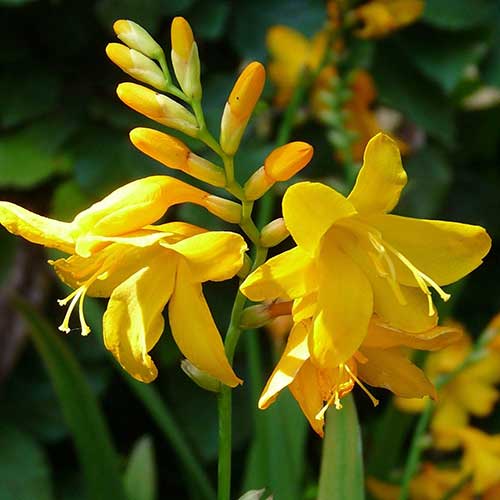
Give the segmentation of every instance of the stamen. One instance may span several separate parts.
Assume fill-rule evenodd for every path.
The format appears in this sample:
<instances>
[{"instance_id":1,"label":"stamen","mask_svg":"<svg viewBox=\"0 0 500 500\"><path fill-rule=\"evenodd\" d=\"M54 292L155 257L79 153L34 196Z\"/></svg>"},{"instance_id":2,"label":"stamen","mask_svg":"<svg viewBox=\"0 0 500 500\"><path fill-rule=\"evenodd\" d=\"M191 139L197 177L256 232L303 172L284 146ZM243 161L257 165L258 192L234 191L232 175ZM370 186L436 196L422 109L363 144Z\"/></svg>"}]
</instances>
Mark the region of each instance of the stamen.
<instances>
[{"instance_id":1,"label":"stamen","mask_svg":"<svg viewBox=\"0 0 500 500\"><path fill-rule=\"evenodd\" d=\"M428 286L429 284L438 293L442 300L446 302L452 296L447 293L433 280L428 276L413 265L407 258L388 243L384 242L385 247L398 257L403 264L410 270L422 291L427 295L429 308L429 316L432 316L435 312L432 300L432 295Z\"/></svg>"},{"instance_id":2,"label":"stamen","mask_svg":"<svg viewBox=\"0 0 500 500\"><path fill-rule=\"evenodd\" d=\"M83 291L81 287L72 293L65 299L58 301L60 305L65 305L69 299L73 299L72 300L67 310L66 314L62 323L58 328L61 332L62 330L65 334L70 332L69 321L70 317L75 306Z\"/></svg>"},{"instance_id":3,"label":"stamen","mask_svg":"<svg viewBox=\"0 0 500 500\"><path fill-rule=\"evenodd\" d=\"M345 369L347 372L352 378L361 388L368 396L372 402L375 407L378 406L379 402L370 392L367 388L357 377L353 372L348 366L349 365L345 365Z\"/></svg>"},{"instance_id":4,"label":"stamen","mask_svg":"<svg viewBox=\"0 0 500 500\"><path fill-rule=\"evenodd\" d=\"M81 330L81 335L85 336L88 335L91 331L90 327L88 325L85 320L83 306L85 294L86 294L88 287L82 287L83 289L81 295L80 293L79 310L79 318L81 326L82 332Z\"/></svg>"}]
</instances>

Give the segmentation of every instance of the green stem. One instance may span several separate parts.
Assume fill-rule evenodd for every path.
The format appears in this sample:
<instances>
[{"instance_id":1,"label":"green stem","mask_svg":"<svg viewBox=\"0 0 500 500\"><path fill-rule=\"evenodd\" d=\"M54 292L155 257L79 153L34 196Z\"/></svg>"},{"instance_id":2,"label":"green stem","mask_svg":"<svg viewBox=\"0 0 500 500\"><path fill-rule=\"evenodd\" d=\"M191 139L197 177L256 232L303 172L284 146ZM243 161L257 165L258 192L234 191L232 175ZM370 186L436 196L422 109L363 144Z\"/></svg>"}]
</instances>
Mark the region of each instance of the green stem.
<instances>
[{"instance_id":1,"label":"green stem","mask_svg":"<svg viewBox=\"0 0 500 500\"><path fill-rule=\"evenodd\" d=\"M201 498L205 500L215 500L215 493L208 477L190 448L184 435L182 430L178 425L173 416L156 391L153 386L144 384L136 381L129 376L124 370L118 367L120 373L128 384L131 389L147 409L154 420L163 433L167 440L175 451L177 456L187 472L187 477L194 482Z\"/></svg>"},{"instance_id":2,"label":"green stem","mask_svg":"<svg viewBox=\"0 0 500 500\"><path fill-rule=\"evenodd\" d=\"M430 400L427 402L424 410L419 418L416 429L411 442L409 454L406 461L399 500L408 500L410 491L410 484L413 477L419 466L421 456L423 449L423 438L430 420L432 414L433 406Z\"/></svg>"}]
</instances>

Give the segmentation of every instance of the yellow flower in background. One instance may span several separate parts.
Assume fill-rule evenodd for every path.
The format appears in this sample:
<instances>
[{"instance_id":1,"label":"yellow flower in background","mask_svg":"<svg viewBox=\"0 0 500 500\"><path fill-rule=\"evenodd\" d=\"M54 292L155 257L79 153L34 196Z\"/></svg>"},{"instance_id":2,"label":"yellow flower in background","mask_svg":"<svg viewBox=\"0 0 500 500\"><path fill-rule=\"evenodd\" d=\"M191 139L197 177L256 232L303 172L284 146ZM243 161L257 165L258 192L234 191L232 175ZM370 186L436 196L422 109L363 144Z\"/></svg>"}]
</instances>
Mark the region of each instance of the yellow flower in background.
<instances>
[{"instance_id":1,"label":"yellow flower in background","mask_svg":"<svg viewBox=\"0 0 500 500\"><path fill-rule=\"evenodd\" d=\"M462 458L462 468L465 474L472 476L472 481L473 491L475 495L486 493L492 498L499 498L492 496L493 492L500 493L500 434L494 435L489 435L475 428L470 427L466 427L461 429L449 430L459 438L464 451Z\"/></svg>"},{"instance_id":2,"label":"yellow flower in background","mask_svg":"<svg viewBox=\"0 0 500 500\"><path fill-rule=\"evenodd\" d=\"M440 286L455 282L479 266L492 243L485 230L478 226L442 221L422 220L388 214L396 205L407 179L396 143L386 135L380 133L370 141L365 151L364 162L354 187L348 198L320 183L303 182L293 185L286 191L283 201L284 223L298 246L269 260L247 277L241 287L241 292L253 301L284 299L310 304L312 323L308 337L308 348L312 363L320 369L345 364L358 349L367 335L369 323L374 313L390 327L413 333L426 331L436 326L437 318L431 292L433 288L445 301L449 296Z\"/></svg>"},{"instance_id":3,"label":"yellow flower in background","mask_svg":"<svg viewBox=\"0 0 500 500\"><path fill-rule=\"evenodd\" d=\"M469 423L471 416L478 417L485 417L491 413L500 396L500 392L495 387L500 381L500 353L491 348L491 345L477 361L460 372L447 384L443 387L439 394L439 401L435 408L430 427L433 434L433 442L435 447L442 450L454 450L460 445L460 441L456 433L451 433L449 429L456 429L465 428ZM435 381L439 376L452 372L459 367L470 353L473 346L470 336L465 332L460 341L439 352L432 353L428 357L425 364L424 371L431 380ZM422 401L402 400L396 400L397 407L405 411L421 411L423 407Z\"/></svg>"},{"instance_id":4,"label":"yellow flower in background","mask_svg":"<svg viewBox=\"0 0 500 500\"><path fill-rule=\"evenodd\" d=\"M276 102L277 106L282 107L288 103L300 78L301 72L305 69L315 71L319 66L327 48L328 37L326 32L319 32L310 40L295 29L279 25L271 27L268 31L266 40L271 59L269 66L269 74L271 81L277 86Z\"/></svg>"},{"instance_id":5,"label":"yellow flower in background","mask_svg":"<svg viewBox=\"0 0 500 500\"><path fill-rule=\"evenodd\" d=\"M180 223L170 223L157 226L151 225L163 216L168 207L176 203L193 202L211 209L214 202L207 193L175 179L165 176L153 176L135 181L120 188L78 215L69 223L49 219L30 212L12 203L0 202L0 222L7 230L32 242L63 251L71 256L50 262L62 280L75 290L59 304L69 306L60 330L68 333L70 316L77 305L82 335L91 332L84 318L84 296L111 297L103 321L103 333L105 345L132 376L144 382L151 382L157 375L157 370L148 353L155 345L163 330L162 310L169 302L169 319L173 335L181 351L194 365L228 385L235 386L240 382L229 365L220 336L202 293L201 282L230 279L242 266L246 244L241 236L230 232L208 232L198 227Z\"/></svg>"},{"instance_id":6,"label":"yellow flower in background","mask_svg":"<svg viewBox=\"0 0 500 500\"><path fill-rule=\"evenodd\" d=\"M354 17L364 25L360 29L356 30L356 34L361 38L375 38L382 37L398 29L413 23L422 15L425 4L423 0L372 0L354 9Z\"/></svg>"},{"instance_id":7,"label":"yellow flower in background","mask_svg":"<svg viewBox=\"0 0 500 500\"><path fill-rule=\"evenodd\" d=\"M423 464L419 473L411 480L410 487L410 500L441 500L468 475L459 469L440 468L429 462ZM367 480L367 487L370 493L378 500L399 500L401 486L390 484L369 476ZM453 496L453 500L473 500L474 497L471 486L468 482L458 491Z\"/></svg>"},{"instance_id":8,"label":"yellow flower in background","mask_svg":"<svg viewBox=\"0 0 500 500\"><path fill-rule=\"evenodd\" d=\"M370 321L367 335L359 348L350 359L338 365L317 366L311 358L309 343L312 330L312 317L307 317L313 310L310 304L305 305L299 304L295 309L293 316L295 324L291 332L284 352L265 387L259 401L259 408L264 409L274 402L279 392L286 387L290 389L313 428L319 435L323 437L324 415L329 406L334 405L338 410L342 407L341 398L350 392L357 383L365 391L375 404L379 403L370 393L364 384L388 389L400 396L411 397L436 396L434 387L421 370L408 359L403 349L409 347L426 350L435 350L454 342L461 334L453 328L437 327L425 332L414 334L390 328L375 317Z\"/></svg>"}]
</instances>

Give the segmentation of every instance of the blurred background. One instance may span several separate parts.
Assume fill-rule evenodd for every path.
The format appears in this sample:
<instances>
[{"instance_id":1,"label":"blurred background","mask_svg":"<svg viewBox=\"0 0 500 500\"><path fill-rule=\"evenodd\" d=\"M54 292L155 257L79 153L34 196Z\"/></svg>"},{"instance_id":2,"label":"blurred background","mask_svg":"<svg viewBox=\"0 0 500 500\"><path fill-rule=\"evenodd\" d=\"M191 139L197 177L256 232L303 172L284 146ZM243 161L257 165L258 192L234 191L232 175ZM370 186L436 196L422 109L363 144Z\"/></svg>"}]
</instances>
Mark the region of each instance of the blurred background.
<instances>
[{"instance_id":1,"label":"blurred background","mask_svg":"<svg viewBox=\"0 0 500 500\"><path fill-rule=\"evenodd\" d=\"M216 476L217 420L215 396L194 385L180 369L181 356L167 333L152 352L161 376L145 391L117 367L103 347L99 324L106 303L89 299L86 308L93 332L83 339L76 330L67 335L56 331L64 313L55 300L67 294L45 262L50 254L0 230L0 500L73 500L114 498L112 474L124 475L131 500L166 498L208 499ZM0 0L0 198L64 221L125 182L147 175L173 173L134 149L127 138L130 128L153 123L126 108L114 94L117 83L132 80L108 60L103 49L115 37L111 26L116 19L131 19L145 27L169 53L169 27L173 16L182 15L191 23L201 54L204 111L212 132L217 134L224 103L241 66L255 58L267 64L276 61L289 69L307 62L285 57L288 38L271 57L266 41L273 26L284 24L309 39L327 25L337 23L333 5L317 0L96 0L81 2L59 0ZM311 165L300 176L319 179L347 192L350 172L360 161L354 144L382 129L392 133L400 142L410 180L397 212L415 217L438 218L483 225L495 241L500 231L500 3L496 0L427 0L423 13L409 25L372 36L362 36L363 17L353 18L354 28L345 30L334 60L338 63L326 83L312 82L296 117L292 138L311 142L317 151ZM254 369L253 381L234 392L234 496L253 488L268 487L277 500L315 499L322 440L311 432L289 394L281 395L278 403L265 413L256 411L255 401L286 334L286 324L244 335L236 358L237 373L244 378ZM388 392L374 391L383 404L374 409L362 393L355 394L362 424L368 471L386 480L405 463L405 449L416 417L395 410ZM483 266L457 288L441 314L460 322L475 338L500 308L500 256L495 243ZM274 145L287 99L279 96L292 77L274 68L237 160L240 180L258 168ZM206 285L205 292L221 331L226 327L237 282ZM222 228L220 221L191 206L181 206L168 216L213 228ZM381 445L377 436L389 417L399 422L392 445ZM500 434L500 413L497 409L476 424L484 431ZM17 294L38 312L29 325L16 310L28 307L12 303ZM268 462L254 461L254 449L265 445ZM257 443L253 437L256 426L268 433L266 443ZM201 470L189 468L189 463L200 464L204 475L193 480ZM365 2L350 2L353 10Z\"/></svg>"}]
</instances>

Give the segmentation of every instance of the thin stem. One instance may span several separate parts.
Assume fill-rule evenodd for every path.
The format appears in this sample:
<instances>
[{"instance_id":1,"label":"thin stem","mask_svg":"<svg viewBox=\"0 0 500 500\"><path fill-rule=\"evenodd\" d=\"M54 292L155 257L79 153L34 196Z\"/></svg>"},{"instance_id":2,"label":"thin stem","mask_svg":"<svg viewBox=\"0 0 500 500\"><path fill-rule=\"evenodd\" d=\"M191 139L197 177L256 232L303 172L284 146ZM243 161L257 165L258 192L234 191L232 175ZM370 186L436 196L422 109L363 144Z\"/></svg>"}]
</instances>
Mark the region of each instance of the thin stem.
<instances>
[{"instance_id":1,"label":"thin stem","mask_svg":"<svg viewBox=\"0 0 500 500\"><path fill-rule=\"evenodd\" d=\"M417 425L410 447L410 452L406 461L402 484L400 494L399 500L408 500L410 491L410 483L420 463L420 459L423 448L423 437L425 433L432 414L433 407L431 401L427 401L425 408L418 421Z\"/></svg>"}]
</instances>

